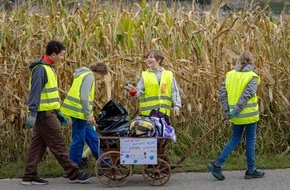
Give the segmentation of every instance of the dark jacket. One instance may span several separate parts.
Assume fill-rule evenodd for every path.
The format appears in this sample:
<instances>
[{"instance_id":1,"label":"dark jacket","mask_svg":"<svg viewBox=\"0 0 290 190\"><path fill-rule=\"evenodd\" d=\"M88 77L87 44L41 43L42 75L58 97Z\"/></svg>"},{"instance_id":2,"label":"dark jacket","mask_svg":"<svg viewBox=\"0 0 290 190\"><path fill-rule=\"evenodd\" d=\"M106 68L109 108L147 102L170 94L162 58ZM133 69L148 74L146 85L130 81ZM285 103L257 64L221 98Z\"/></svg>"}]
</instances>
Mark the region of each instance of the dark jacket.
<instances>
[{"instance_id":1,"label":"dark jacket","mask_svg":"<svg viewBox=\"0 0 290 190\"><path fill-rule=\"evenodd\" d=\"M45 68L39 65L48 65L54 68L52 65L43 61L43 58L42 58L37 61L33 62L29 67L30 71L32 72L31 81L31 87L28 100L28 106L30 113L31 116L36 116L37 114L38 107L40 103L40 96L42 91L48 80L47 74Z\"/></svg>"}]
</instances>

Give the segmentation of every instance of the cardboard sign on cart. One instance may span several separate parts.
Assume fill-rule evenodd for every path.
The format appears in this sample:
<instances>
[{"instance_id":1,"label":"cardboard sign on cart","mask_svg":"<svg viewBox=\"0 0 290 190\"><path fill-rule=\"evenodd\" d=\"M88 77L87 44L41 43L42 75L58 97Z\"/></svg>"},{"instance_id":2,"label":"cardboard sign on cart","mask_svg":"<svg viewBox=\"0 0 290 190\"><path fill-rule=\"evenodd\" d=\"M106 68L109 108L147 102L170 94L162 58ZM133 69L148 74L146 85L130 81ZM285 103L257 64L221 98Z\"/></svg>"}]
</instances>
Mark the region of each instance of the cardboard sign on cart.
<instances>
[{"instance_id":1,"label":"cardboard sign on cart","mask_svg":"<svg viewBox=\"0 0 290 190\"><path fill-rule=\"evenodd\" d=\"M155 138L120 138L120 154L121 164L137 164L152 165L156 165L157 163L157 139Z\"/></svg>"}]
</instances>

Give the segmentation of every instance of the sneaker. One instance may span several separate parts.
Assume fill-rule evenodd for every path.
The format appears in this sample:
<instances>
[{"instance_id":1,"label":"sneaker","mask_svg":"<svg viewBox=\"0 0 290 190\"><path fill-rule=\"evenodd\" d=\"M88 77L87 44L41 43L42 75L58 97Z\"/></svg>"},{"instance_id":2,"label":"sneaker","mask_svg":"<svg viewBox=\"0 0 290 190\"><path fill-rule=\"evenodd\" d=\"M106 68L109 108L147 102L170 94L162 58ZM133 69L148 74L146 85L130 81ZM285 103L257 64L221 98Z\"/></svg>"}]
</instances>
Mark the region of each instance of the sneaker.
<instances>
[{"instance_id":1,"label":"sneaker","mask_svg":"<svg viewBox=\"0 0 290 190\"><path fill-rule=\"evenodd\" d=\"M90 176L89 174L80 172L77 178L73 179L70 179L70 182L75 183L86 183L88 180L89 182Z\"/></svg>"},{"instance_id":2,"label":"sneaker","mask_svg":"<svg viewBox=\"0 0 290 190\"><path fill-rule=\"evenodd\" d=\"M226 177L222 174L221 167L217 166L216 165L214 161L212 162L208 164L207 163L207 168L211 171L213 176L217 179L220 180L224 180L225 178Z\"/></svg>"},{"instance_id":3,"label":"sneaker","mask_svg":"<svg viewBox=\"0 0 290 190\"><path fill-rule=\"evenodd\" d=\"M246 179L260 178L264 177L265 173L266 172L255 170L253 171L247 170L244 177Z\"/></svg>"},{"instance_id":4,"label":"sneaker","mask_svg":"<svg viewBox=\"0 0 290 190\"><path fill-rule=\"evenodd\" d=\"M45 180L40 178L35 178L34 180L30 181L22 180L22 184L25 185L47 185L48 183L49 182Z\"/></svg>"},{"instance_id":5,"label":"sneaker","mask_svg":"<svg viewBox=\"0 0 290 190\"><path fill-rule=\"evenodd\" d=\"M88 166L88 162L87 157L84 157L81 159L80 168L87 168Z\"/></svg>"},{"instance_id":6,"label":"sneaker","mask_svg":"<svg viewBox=\"0 0 290 190\"><path fill-rule=\"evenodd\" d=\"M63 178L68 178L68 174L65 170L63 173Z\"/></svg>"}]
</instances>

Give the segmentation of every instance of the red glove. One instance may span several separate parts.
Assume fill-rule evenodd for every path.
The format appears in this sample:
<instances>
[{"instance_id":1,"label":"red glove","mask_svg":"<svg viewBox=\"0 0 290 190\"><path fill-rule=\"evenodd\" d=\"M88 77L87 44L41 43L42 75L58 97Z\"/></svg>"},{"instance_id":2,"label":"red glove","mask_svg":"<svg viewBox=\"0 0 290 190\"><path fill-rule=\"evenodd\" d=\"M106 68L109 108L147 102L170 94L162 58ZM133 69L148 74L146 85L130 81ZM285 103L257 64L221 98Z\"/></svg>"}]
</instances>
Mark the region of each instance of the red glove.
<instances>
[{"instance_id":1,"label":"red glove","mask_svg":"<svg viewBox=\"0 0 290 190\"><path fill-rule=\"evenodd\" d=\"M137 90L133 88L133 90L132 88L129 92L130 96L132 96L132 97L136 95L137 91Z\"/></svg>"}]
</instances>

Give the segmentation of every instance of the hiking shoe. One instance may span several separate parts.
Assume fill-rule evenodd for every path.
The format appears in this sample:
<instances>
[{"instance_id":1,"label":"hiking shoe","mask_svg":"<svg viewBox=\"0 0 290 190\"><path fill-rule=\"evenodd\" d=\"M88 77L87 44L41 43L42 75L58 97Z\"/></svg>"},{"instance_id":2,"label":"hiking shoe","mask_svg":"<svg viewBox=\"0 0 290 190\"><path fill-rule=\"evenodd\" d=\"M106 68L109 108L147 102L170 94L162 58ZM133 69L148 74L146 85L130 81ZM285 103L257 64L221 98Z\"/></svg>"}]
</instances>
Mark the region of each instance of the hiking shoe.
<instances>
[{"instance_id":1,"label":"hiking shoe","mask_svg":"<svg viewBox=\"0 0 290 190\"><path fill-rule=\"evenodd\" d=\"M215 162L214 161L212 162L208 164L207 163L207 168L211 171L213 176L217 179L220 180L224 180L225 178L226 177L222 174L221 167L215 165Z\"/></svg>"},{"instance_id":2,"label":"hiking shoe","mask_svg":"<svg viewBox=\"0 0 290 190\"><path fill-rule=\"evenodd\" d=\"M48 183L49 182L45 180L40 178L35 178L34 180L30 181L22 180L22 184L25 185L47 185Z\"/></svg>"},{"instance_id":3,"label":"hiking shoe","mask_svg":"<svg viewBox=\"0 0 290 190\"><path fill-rule=\"evenodd\" d=\"M265 175L265 172L256 170L253 171L247 170L244 177L246 179L261 178Z\"/></svg>"},{"instance_id":4,"label":"hiking shoe","mask_svg":"<svg viewBox=\"0 0 290 190\"><path fill-rule=\"evenodd\" d=\"M89 174L80 172L77 178L73 179L70 179L70 182L75 183L86 183L88 180L89 182L90 176Z\"/></svg>"},{"instance_id":5,"label":"hiking shoe","mask_svg":"<svg viewBox=\"0 0 290 190\"><path fill-rule=\"evenodd\" d=\"M65 171L64 170L62 178L63 177L64 178L68 178L68 173L69 172Z\"/></svg>"},{"instance_id":6,"label":"hiking shoe","mask_svg":"<svg viewBox=\"0 0 290 190\"><path fill-rule=\"evenodd\" d=\"M88 166L88 162L87 157L83 157L81 160L80 166L78 167L83 168L87 168Z\"/></svg>"}]
</instances>

